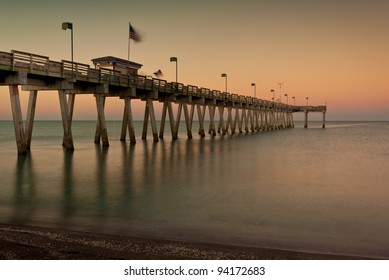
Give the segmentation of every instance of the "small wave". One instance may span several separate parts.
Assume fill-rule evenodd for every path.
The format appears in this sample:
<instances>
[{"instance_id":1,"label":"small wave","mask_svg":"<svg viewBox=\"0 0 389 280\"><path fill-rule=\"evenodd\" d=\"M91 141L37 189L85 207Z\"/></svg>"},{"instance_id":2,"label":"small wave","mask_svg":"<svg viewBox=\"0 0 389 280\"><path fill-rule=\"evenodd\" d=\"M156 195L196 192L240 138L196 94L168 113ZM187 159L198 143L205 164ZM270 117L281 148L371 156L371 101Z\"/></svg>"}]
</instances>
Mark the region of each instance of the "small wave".
<instances>
[{"instance_id":1,"label":"small wave","mask_svg":"<svg viewBox=\"0 0 389 280\"><path fill-rule=\"evenodd\" d=\"M369 124L365 123L343 123L341 124L326 124L326 128L330 128L345 127L363 126L367 126Z\"/></svg>"}]
</instances>

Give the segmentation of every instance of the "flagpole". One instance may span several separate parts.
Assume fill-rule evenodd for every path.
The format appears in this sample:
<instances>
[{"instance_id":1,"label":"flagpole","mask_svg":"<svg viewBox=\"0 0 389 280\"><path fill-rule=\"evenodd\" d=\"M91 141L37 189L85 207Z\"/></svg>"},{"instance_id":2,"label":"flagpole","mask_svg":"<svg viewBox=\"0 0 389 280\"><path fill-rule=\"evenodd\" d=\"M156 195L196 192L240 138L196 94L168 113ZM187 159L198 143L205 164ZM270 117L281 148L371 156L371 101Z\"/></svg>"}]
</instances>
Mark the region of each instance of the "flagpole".
<instances>
[{"instance_id":1,"label":"flagpole","mask_svg":"<svg viewBox=\"0 0 389 280\"><path fill-rule=\"evenodd\" d=\"M130 62L130 49L131 33L130 35L131 31L131 24L129 21L128 38L128 66L127 73L130 74L129 72Z\"/></svg>"},{"instance_id":2,"label":"flagpole","mask_svg":"<svg viewBox=\"0 0 389 280\"><path fill-rule=\"evenodd\" d=\"M73 22L71 25L72 29L71 27L71 52L72 68L72 79L74 79L74 56L73 47L74 49L73 44Z\"/></svg>"}]
</instances>

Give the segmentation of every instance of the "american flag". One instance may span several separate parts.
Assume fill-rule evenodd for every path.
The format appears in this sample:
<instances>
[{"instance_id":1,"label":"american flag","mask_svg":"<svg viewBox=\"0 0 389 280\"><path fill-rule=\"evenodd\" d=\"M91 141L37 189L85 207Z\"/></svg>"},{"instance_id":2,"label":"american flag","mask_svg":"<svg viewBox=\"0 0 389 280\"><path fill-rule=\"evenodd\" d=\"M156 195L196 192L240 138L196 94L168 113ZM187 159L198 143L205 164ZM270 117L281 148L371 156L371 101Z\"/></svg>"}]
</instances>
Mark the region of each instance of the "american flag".
<instances>
[{"instance_id":1,"label":"american flag","mask_svg":"<svg viewBox=\"0 0 389 280\"><path fill-rule=\"evenodd\" d=\"M140 42L141 40L140 36L139 35L131 25L129 27L129 35L130 39L134 40L136 42Z\"/></svg>"},{"instance_id":2,"label":"american flag","mask_svg":"<svg viewBox=\"0 0 389 280\"><path fill-rule=\"evenodd\" d=\"M163 74L161 70L159 68L159 70L153 73L156 77L164 76L163 75Z\"/></svg>"}]
</instances>

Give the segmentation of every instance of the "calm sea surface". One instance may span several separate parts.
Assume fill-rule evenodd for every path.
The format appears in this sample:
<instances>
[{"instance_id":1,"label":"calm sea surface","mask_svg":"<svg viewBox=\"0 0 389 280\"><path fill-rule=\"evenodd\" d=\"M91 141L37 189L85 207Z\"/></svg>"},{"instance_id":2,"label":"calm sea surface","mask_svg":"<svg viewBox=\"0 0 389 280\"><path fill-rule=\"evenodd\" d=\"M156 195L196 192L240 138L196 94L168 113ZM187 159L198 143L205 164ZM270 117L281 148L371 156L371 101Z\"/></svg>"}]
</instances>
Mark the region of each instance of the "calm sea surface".
<instances>
[{"instance_id":1,"label":"calm sea surface","mask_svg":"<svg viewBox=\"0 0 389 280\"><path fill-rule=\"evenodd\" d=\"M67 153L62 148L62 123L56 122L35 122L31 153L27 156L17 156L14 132L12 122L0 121L0 222L86 231L115 233L136 236L221 243L316 252L325 252L389 258L389 122L329 122L326 129L321 129L319 123L310 123L310 129L303 129L300 122L295 129L270 132L210 137L208 133L203 140L196 133L193 140L187 140L182 122L179 141L172 141L166 126L165 140L153 144L150 131L146 142L140 139L141 123L136 123L137 144L119 142L121 122L107 122L111 146L107 150L93 143L95 122L73 122L75 153Z\"/></svg>"}]
</instances>

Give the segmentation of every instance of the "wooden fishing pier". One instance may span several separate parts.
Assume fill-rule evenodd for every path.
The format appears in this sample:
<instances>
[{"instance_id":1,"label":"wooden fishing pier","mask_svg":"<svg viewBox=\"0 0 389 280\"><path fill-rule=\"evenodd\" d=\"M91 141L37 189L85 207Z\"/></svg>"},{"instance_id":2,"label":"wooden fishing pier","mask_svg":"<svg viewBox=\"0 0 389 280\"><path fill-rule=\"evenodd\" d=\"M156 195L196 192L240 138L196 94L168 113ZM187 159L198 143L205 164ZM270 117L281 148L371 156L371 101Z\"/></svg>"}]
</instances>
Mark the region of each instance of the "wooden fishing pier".
<instances>
[{"instance_id":1,"label":"wooden fishing pier","mask_svg":"<svg viewBox=\"0 0 389 280\"><path fill-rule=\"evenodd\" d=\"M323 129L325 125L326 106L297 106L204 88L138 75L137 70L143 65L112 57L107 57L92 59L95 69L86 64L62 60L61 62L51 61L48 57L14 50L10 52L0 52L0 86L8 86L10 96L15 132L18 153L23 154L30 150L38 91L58 91L64 133L63 138L63 146L69 150L74 150L72 131L72 121L76 94L92 94L96 100L97 116L96 132L94 141L108 147L109 142L104 109L106 97L114 97L122 99L124 103L124 109L120 141L126 141L127 130L131 144L136 142L131 105L131 99L139 99L145 102L144 123L142 133L142 139L146 139L148 126L150 122L154 141L164 137L166 119L169 118L172 139L177 139L182 112L184 116L188 138L192 138L192 125L196 111L199 124L199 136L205 137L205 126L204 121L208 110L209 122L208 133L212 135L232 133L254 132L259 131L263 132L294 127L293 112L305 112L304 128L308 128L308 112L321 112L323 116ZM24 126L19 96L19 86L22 90L30 92L26 119ZM154 102L163 102L160 127L158 131L154 107ZM173 105L177 107L175 116L173 110ZM223 117L226 110L228 118Z\"/></svg>"}]
</instances>

